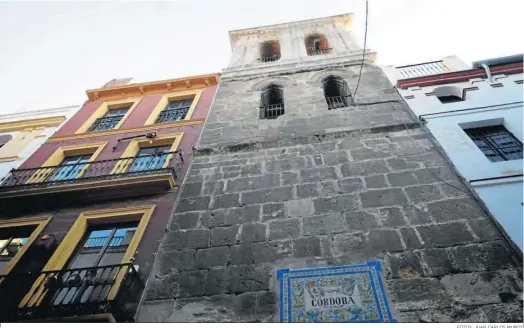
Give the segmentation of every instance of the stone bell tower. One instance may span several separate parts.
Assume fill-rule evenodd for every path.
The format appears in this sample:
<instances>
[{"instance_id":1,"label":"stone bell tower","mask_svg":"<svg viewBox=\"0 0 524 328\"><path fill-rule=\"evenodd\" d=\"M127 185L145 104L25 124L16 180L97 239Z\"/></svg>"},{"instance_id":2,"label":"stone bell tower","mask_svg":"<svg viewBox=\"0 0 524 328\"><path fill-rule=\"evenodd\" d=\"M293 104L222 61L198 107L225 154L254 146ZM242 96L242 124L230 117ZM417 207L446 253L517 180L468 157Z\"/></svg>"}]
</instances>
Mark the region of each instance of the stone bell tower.
<instances>
[{"instance_id":1,"label":"stone bell tower","mask_svg":"<svg viewBox=\"0 0 524 328\"><path fill-rule=\"evenodd\" d=\"M221 81L167 232L161 243L137 321L186 322L270 322L347 321L352 322L505 321L522 320L522 307L518 300L522 292L520 264L482 210L421 127L413 120L396 91L374 61L375 55L358 46L351 31L352 14L231 31L230 35L232 54L229 66L223 70Z\"/></svg>"}]
</instances>

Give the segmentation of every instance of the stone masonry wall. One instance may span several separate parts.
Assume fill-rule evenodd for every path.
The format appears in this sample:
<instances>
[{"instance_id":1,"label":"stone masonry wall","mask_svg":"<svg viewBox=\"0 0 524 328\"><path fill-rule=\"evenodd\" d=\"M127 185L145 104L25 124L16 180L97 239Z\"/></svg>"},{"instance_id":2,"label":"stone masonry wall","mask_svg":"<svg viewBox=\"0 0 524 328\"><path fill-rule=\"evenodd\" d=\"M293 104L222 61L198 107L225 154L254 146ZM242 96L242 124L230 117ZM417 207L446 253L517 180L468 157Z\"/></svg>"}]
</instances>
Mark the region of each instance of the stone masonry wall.
<instances>
[{"instance_id":1,"label":"stone masonry wall","mask_svg":"<svg viewBox=\"0 0 524 328\"><path fill-rule=\"evenodd\" d=\"M403 322L522 322L522 265L484 213L431 143L428 136L414 123L389 82L378 68L366 66L359 88L356 107L328 111L319 84L320 77L333 71L304 72L272 78L266 77L245 81L222 81L206 124L199 148L181 190L174 216L162 241L137 319L141 322L269 322L278 320L278 293L275 274L277 268L303 268L355 264L377 259L382 260L384 279L394 317ZM259 90L270 81L284 85L286 114L275 120L258 119ZM335 70L354 88L359 66Z\"/></svg>"}]
</instances>

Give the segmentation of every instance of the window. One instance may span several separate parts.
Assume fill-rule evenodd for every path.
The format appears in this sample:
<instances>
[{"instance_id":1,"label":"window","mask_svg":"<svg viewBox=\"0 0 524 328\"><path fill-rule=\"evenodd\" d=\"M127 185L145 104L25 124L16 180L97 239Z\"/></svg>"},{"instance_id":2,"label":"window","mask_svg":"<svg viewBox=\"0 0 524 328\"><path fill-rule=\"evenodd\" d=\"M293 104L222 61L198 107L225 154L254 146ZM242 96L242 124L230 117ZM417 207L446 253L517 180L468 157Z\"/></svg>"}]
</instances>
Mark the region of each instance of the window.
<instances>
[{"instance_id":1,"label":"window","mask_svg":"<svg viewBox=\"0 0 524 328\"><path fill-rule=\"evenodd\" d=\"M261 44L260 49L260 58L259 60L263 62L270 62L279 60L281 58L280 49L280 45L278 41L268 41L270 42L265 42Z\"/></svg>"},{"instance_id":2,"label":"window","mask_svg":"<svg viewBox=\"0 0 524 328\"><path fill-rule=\"evenodd\" d=\"M443 86L445 87L440 87L435 89L434 92L436 96L443 104L463 101L464 99L464 92L461 88L453 86Z\"/></svg>"},{"instance_id":3,"label":"window","mask_svg":"<svg viewBox=\"0 0 524 328\"><path fill-rule=\"evenodd\" d=\"M0 148L1 148L6 144L12 139L12 136L10 135L0 135Z\"/></svg>"},{"instance_id":4,"label":"window","mask_svg":"<svg viewBox=\"0 0 524 328\"><path fill-rule=\"evenodd\" d=\"M329 76L322 81L324 93L325 98L328 105L328 109L342 108L351 105L351 97L349 88L346 82L342 78L333 76Z\"/></svg>"},{"instance_id":5,"label":"window","mask_svg":"<svg viewBox=\"0 0 524 328\"><path fill-rule=\"evenodd\" d=\"M179 121L183 120L186 116L193 102L193 97L188 99L169 101L167 105L163 111L159 114L155 122L155 123L159 123L175 121Z\"/></svg>"},{"instance_id":6,"label":"window","mask_svg":"<svg viewBox=\"0 0 524 328\"><path fill-rule=\"evenodd\" d=\"M491 162L495 162L522 159L523 157L523 144L517 139L502 125L497 125L495 126L491 126L476 128L465 129L466 134L472 139L477 146Z\"/></svg>"},{"instance_id":7,"label":"window","mask_svg":"<svg viewBox=\"0 0 524 328\"><path fill-rule=\"evenodd\" d=\"M104 117L96 119L92 126L88 130L89 132L98 131L104 131L113 129L123 118L130 108L130 106L123 107L115 108L109 110Z\"/></svg>"},{"instance_id":8,"label":"window","mask_svg":"<svg viewBox=\"0 0 524 328\"><path fill-rule=\"evenodd\" d=\"M19 253L23 246L27 244L29 236L31 235L34 230L35 226L33 225L28 225L24 226L20 226L0 229L0 272L2 272L16 255Z\"/></svg>"},{"instance_id":9,"label":"window","mask_svg":"<svg viewBox=\"0 0 524 328\"><path fill-rule=\"evenodd\" d=\"M168 157L171 150L171 145L167 145L163 146L158 146L143 148L141 148L135 158L133 163L130 168L130 172L148 171L162 168L165 162Z\"/></svg>"},{"instance_id":10,"label":"window","mask_svg":"<svg viewBox=\"0 0 524 328\"><path fill-rule=\"evenodd\" d=\"M306 38L305 43L306 48L308 56L320 55L324 54L328 54L331 52L331 48L329 48L328 41L324 35L316 34L315 35L311 35Z\"/></svg>"},{"instance_id":11,"label":"window","mask_svg":"<svg viewBox=\"0 0 524 328\"><path fill-rule=\"evenodd\" d=\"M65 158L52 174L48 177L47 181L57 181L75 179L83 168L85 167L85 163L89 162L90 158L91 158L92 154L87 155L71 156Z\"/></svg>"},{"instance_id":12,"label":"window","mask_svg":"<svg viewBox=\"0 0 524 328\"><path fill-rule=\"evenodd\" d=\"M284 114L284 106L283 89L275 85L271 85L262 91L261 98L260 114L260 118L270 119L275 118L279 116Z\"/></svg>"}]
</instances>

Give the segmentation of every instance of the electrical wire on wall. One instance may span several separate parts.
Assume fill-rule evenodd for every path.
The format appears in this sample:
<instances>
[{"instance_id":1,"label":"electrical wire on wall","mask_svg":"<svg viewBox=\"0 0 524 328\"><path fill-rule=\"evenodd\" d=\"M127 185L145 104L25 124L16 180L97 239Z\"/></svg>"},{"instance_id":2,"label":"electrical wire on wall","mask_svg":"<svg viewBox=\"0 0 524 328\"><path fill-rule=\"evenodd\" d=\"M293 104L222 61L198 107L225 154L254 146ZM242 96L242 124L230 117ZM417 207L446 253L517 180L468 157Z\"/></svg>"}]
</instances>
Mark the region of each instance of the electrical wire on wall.
<instances>
[{"instance_id":1,"label":"electrical wire on wall","mask_svg":"<svg viewBox=\"0 0 524 328\"><path fill-rule=\"evenodd\" d=\"M363 47L362 58L360 68L360 70L355 90L352 95L352 105L355 106L355 101L358 88L362 74L363 66L365 59L366 52L367 38L368 18L368 0L366 0L365 21L365 22L364 42Z\"/></svg>"}]
</instances>

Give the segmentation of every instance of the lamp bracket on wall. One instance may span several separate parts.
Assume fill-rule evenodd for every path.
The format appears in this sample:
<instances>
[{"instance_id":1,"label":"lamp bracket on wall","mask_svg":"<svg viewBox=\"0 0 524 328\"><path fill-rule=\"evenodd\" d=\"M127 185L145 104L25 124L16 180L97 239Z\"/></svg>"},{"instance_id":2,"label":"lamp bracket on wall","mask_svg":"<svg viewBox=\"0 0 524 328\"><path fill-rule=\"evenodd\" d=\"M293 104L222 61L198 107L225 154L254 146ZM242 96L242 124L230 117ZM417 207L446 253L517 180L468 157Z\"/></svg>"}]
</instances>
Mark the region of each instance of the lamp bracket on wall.
<instances>
[{"instance_id":1,"label":"lamp bracket on wall","mask_svg":"<svg viewBox=\"0 0 524 328\"><path fill-rule=\"evenodd\" d=\"M153 140L157 137L157 133L155 132L149 132L144 134L127 137L118 139L116 145L112 148L113 152L117 150L117 148L121 141L132 139L139 137L144 137L148 139Z\"/></svg>"}]
</instances>

